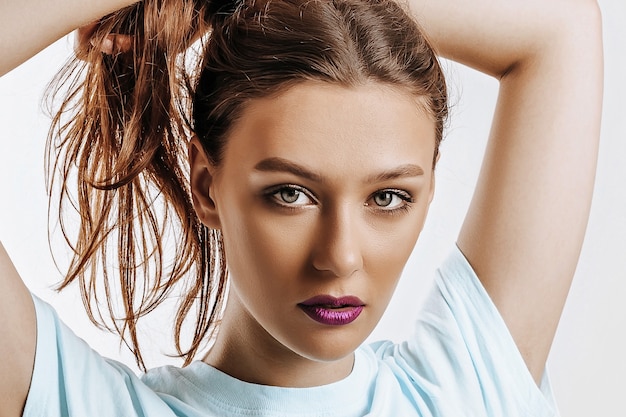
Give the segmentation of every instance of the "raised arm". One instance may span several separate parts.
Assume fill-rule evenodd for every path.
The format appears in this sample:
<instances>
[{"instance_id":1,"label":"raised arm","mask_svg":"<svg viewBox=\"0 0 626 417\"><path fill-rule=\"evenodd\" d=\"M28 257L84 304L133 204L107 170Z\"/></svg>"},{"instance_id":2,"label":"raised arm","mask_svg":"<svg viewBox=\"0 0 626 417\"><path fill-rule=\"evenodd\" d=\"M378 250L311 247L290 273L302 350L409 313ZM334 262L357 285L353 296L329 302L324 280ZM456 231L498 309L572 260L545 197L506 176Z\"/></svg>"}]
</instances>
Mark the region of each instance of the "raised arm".
<instances>
[{"instance_id":1,"label":"raised arm","mask_svg":"<svg viewBox=\"0 0 626 417\"><path fill-rule=\"evenodd\" d=\"M458 239L458 246L467 258L502 315L535 380L540 380L577 263L587 224L594 182L600 123L603 77L601 26L599 10L594 0L412 0L411 8L442 55L494 76L500 80L499 95L488 144L476 191Z\"/></svg>"},{"instance_id":2,"label":"raised arm","mask_svg":"<svg viewBox=\"0 0 626 417\"><path fill-rule=\"evenodd\" d=\"M0 2L0 77L51 43L77 27L91 21L116 9L134 3L134 0L68 0L54 1L32 0L8 0ZM24 285L2 245L0 243L0 355L3 359L0 363L0 417L21 416L29 387L33 368L36 338L36 324L34 308L30 294Z\"/></svg>"},{"instance_id":3,"label":"raised arm","mask_svg":"<svg viewBox=\"0 0 626 417\"><path fill-rule=\"evenodd\" d=\"M61 0L57 1L39 0L3 0L0 4L0 50L3 54L0 58L0 77L50 44L73 30L108 13L137 2L137 0Z\"/></svg>"}]
</instances>

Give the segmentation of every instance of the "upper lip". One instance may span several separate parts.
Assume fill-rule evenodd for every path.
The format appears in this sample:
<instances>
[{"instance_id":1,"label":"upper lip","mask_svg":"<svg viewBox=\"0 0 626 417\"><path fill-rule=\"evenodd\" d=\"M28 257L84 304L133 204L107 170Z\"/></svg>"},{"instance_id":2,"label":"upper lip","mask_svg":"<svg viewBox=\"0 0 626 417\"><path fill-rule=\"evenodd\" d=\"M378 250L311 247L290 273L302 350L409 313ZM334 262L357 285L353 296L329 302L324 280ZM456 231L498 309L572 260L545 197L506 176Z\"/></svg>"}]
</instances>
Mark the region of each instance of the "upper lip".
<instances>
[{"instance_id":1,"label":"upper lip","mask_svg":"<svg viewBox=\"0 0 626 417\"><path fill-rule=\"evenodd\" d=\"M318 295L299 303L299 305L308 306L325 306L333 308L348 307L354 307L363 306L366 304L356 296L348 296L336 297L329 295Z\"/></svg>"}]
</instances>

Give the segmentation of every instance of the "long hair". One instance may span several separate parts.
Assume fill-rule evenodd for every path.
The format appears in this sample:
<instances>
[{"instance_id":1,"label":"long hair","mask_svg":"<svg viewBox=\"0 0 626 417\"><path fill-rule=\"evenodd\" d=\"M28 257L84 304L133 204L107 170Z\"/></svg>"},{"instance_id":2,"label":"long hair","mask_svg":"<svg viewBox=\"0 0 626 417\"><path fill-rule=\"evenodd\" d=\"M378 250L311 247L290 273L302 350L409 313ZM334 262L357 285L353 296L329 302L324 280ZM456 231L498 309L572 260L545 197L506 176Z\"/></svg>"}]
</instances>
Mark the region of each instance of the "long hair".
<instances>
[{"instance_id":1,"label":"long hair","mask_svg":"<svg viewBox=\"0 0 626 417\"><path fill-rule=\"evenodd\" d=\"M181 298L173 327L177 352L188 364L215 332L225 298L227 271L220 233L201 224L192 206L188 182L187 141L193 132L199 137L211 162L219 165L229 131L250 100L271 96L296 84L313 80L351 87L373 81L401 88L412 93L436 124L436 150L441 140L448 111L445 80L436 56L414 20L394 0L245 0L211 3L204 0L147 0L103 18L94 36L95 45L109 33L131 34L135 42L130 52L112 55L101 54L95 47L64 68L55 81L64 97L54 118L48 141L49 187L51 195L59 184L58 205L61 229L74 254L61 289L78 280L88 316L95 323L118 332L134 354L139 365L144 368L137 332L137 321L172 295ZM68 202L79 212L78 231L72 237L64 218L64 209ZM181 330L193 311L195 315L195 328L190 346L182 347ZM191 59L188 54L196 39L203 39L200 60ZM104 297L107 315L101 312ZM173 246L173 255L165 257Z\"/></svg>"}]
</instances>

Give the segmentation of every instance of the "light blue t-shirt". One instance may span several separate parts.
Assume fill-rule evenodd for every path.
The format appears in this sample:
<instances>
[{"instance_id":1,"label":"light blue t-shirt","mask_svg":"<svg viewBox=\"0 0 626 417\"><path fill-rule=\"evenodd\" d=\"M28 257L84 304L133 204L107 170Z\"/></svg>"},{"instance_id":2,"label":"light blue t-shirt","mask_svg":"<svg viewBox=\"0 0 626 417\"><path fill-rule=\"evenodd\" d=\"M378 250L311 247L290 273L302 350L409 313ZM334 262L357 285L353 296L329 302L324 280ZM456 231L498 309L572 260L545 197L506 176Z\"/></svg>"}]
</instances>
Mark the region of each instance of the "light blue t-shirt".
<instances>
[{"instance_id":1,"label":"light blue t-shirt","mask_svg":"<svg viewBox=\"0 0 626 417\"><path fill-rule=\"evenodd\" d=\"M346 379L328 385L310 388L285 388L257 385L240 381L198 360L185 368L167 366L154 369L139 377L124 365L102 357L92 350L60 321L51 307L35 297L38 324L36 358L32 382L24 413L25 417L58 416L93 417L105 416L128 417L218 416L317 417L407 417L412 416L435 417L553 417L558 415L546 376L540 388L534 382L504 322L462 253L456 248L438 271L433 289L429 295L410 339L398 345L387 341L363 346L356 351L353 371Z\"/></svg>"}]
</instances>

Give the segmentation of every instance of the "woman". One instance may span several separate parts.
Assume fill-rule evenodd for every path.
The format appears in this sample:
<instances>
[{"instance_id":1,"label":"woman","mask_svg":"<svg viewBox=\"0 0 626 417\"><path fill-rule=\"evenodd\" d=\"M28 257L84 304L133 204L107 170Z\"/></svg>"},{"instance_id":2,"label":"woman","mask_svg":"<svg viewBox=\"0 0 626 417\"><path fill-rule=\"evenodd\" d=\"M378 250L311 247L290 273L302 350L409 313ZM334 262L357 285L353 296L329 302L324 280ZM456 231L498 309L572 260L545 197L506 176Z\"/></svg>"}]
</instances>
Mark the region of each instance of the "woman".
<instances>
[{"instance_id":1,"label":"woman","mask_svg":"<svg viewBox=\"0 0 626 417\"><path fill-rule=\"evenodd\" d=\"M358 348L382 314L423 223L434 188L434 172L445 114L445 86L428 44L394 3L360 2L246 2L203 10L205 5L169 4L122 11L101 23L86 44L102 45L83 58L115 75L110 85L97 84L104 77L90 71L80 121L67 127L57 118L69 157L58 162L62 168L80 159L86 146L103 149L111 138L110 149L84 158L83 222L75 260L67 280L82 279L89 296L90 280L83 275L110 232L108 206L140 208L132 214L150 215L148 193L136 189L146 179L157 185L180 217L183 234L178 262L169 274L158 270L142 305L134 306L133 284L137 282L136 267L152 249L147 235L132 235L133 221L123 220L116 233L127 317L120 331L130 333L130 342L141 361L134 330L136 319L155 305L194 265L197 278L179 312L177 326L199 297L201 313L192 347L180 351L189 363L209 334L220 308L221 244L230 274L230 289L214 345L203 359L183 369L152 369L140 381L119 364L104 361L79 344L40 301L32 299L4 254L2 265L2 354L13 359L2 365L3 410L11 415L171 415L555 415L544 375L545 362L580 249L589 207L597 147L601 76L599 21L594 2L467 3L414 1L410 6L432 45L442 54L500 79L500 95L479 184L452 257L442 267L415 334L404 344L381 343ZM32 29L19 47L12 46L13 24L28 27L28 2L3 6L7 22L3 32L4 72L58 36L125 4L101 4L74 9L68 0L66 7L40 11L47 24ZM184 191L183 169L177 164L187 111L177 114L178 87L157 88L178 68L174 57L205 31L205 21L213 27L194 86L190 175L195 215ZM133 37L110 37L106 33L130 31ZM108 99L103 107L88 100ZM160 237L158 225L149 231Z\"/></svg>"}]
</instances>

